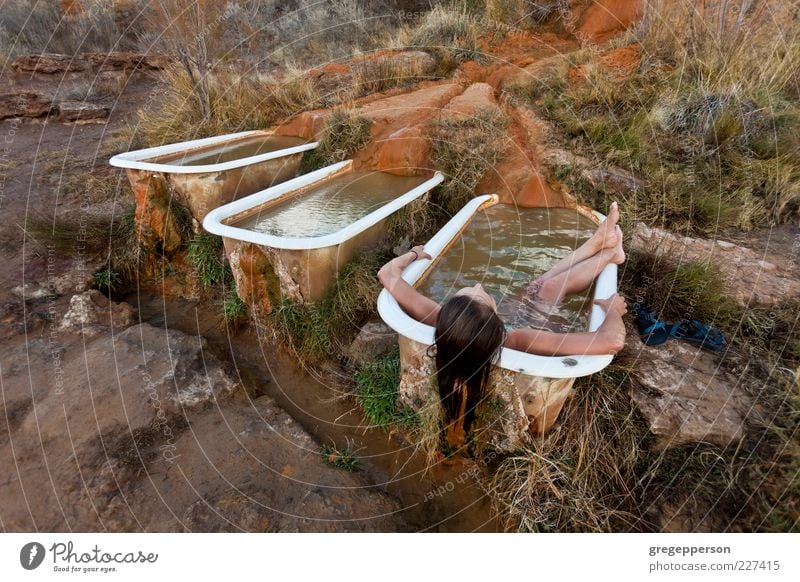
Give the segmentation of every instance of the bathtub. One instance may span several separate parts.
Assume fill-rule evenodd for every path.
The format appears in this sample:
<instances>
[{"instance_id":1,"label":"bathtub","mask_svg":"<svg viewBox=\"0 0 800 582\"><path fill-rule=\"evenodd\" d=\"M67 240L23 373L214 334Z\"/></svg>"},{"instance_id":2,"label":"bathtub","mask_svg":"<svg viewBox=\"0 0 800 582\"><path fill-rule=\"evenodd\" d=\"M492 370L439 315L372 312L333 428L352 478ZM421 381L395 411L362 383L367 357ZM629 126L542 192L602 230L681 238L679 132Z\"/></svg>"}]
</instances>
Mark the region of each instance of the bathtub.
<instances>
[{"instance_id":1,"label":"bathtub","mask_svg":"<svg viewBox=\"0 0 800 582\"><path fill-rule=\"evenodd\" d=\"M509 451L517 449L527 441L531 432L542 435L551 428L571 391L576 378L593 374L605 368L613 359L612 355L541 356L502 347L499 360L492 373L490 382L492 394L503 402L493 435L493 444L497 449ZM439 396L430 380L435 376L435 366L429 349L434 343L434 328L417 321L405 313L388 291L382 290L377 301L378 311L384 322L399 334L402 373L399 395L404 404L418 410ZM419 285L431 268L435 269L437 261L458 238L479 210L499 202L496 195L484 195L471 200L424 246L433 259L416 261L403 271L402 277L413 286ZM593 299L605 299L617 292L617 266L612 264L604 269L596 280ZM605 313L598 305L593 305L589 320L589 331L596 331L605 319ZM605 217L601 214L586 210L581 212L599 224Z\"/></svg>"},{"instance_id":2,"label":"bathtub","mask_svg":"<svg viewBox=\"0 0 800 582\"><path fill-rule=\"evenodd\" d=\"M301 304L322 299L330 285L336 278L340 268L361 250L383 244L387 239L386 221L390 216L415 200L423 196L443 180L443 175L437 172L429 179L418 178L419 184L354 221L332 232L313 236L278 234L242 227L240 222L274 208L291 208L291 199L302 202L303 196L336 180L345 180L354 172L352 161L344 161L304 175L230 203L208 212L202 224L208 232L222 236L226 253L234 273L241 299L262 313L270 311L275 301L285 298Z\"/></svg>"},{"instance_id":3,"label":"bathtub","mask_svg":"<svg viewBox=\"0 0 800 582\"><path fill-rule=\"evenodd\" d=\"M317 142L308 143L301 139L275 135L270 131L256 130L218 136L128 152L113 156L109 161L112 166L126 169L137 203L137 218L141 219L146 213L148 205L165 205L161 198L175 196L177 202L186 208L199 225L209 211L238 197L250 194L293 177L297 174L303 152L316 148ZM242 152L242 157L235 156L237 149L243 152L256 142L264 142L263 148L253 148L256 152L253 156ZM213 160L215 156L233 158L220 161ZM210 163L202 163L204 157L211 157Z\"/></svg>"}]
</instances>

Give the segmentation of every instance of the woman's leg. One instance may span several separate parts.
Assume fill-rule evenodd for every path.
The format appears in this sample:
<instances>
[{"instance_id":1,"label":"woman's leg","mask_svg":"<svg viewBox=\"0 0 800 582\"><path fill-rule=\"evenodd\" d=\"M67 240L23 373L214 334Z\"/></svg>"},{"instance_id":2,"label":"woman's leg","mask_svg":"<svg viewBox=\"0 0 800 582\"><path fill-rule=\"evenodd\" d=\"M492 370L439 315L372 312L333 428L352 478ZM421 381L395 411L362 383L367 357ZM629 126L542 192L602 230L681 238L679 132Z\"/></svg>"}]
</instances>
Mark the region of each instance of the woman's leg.
<instances>
[{"instance_id":1,"label":"woman's leg","mask_svg":"<svg viewBox=\"0 0 800 582\"><path fill-rule=\"evenodd\" d=\"M616 244L613 248L605 248L596 254L552 276L548 274L535 282L535 287L536 297L549 303L560 303L566 295L586 290L607 265L611 263L621 264L626 259L622 246L622 237L620 231Z\"/></svg>"},{"instance_id":2,"label":"woman's leg","mask_svg":"<svg viewBox=\"0 0 800 582\"><path fill-rule=\"evenodd\" d=\"M621 242L622 234L618 227L619 213L617 203L614 202L605 221L599 225L592 237L585 242L577 249L554 264L538 281L543 281L560 274L589 259L607 248L614 248Z\"/></svg>"}]
</instances>

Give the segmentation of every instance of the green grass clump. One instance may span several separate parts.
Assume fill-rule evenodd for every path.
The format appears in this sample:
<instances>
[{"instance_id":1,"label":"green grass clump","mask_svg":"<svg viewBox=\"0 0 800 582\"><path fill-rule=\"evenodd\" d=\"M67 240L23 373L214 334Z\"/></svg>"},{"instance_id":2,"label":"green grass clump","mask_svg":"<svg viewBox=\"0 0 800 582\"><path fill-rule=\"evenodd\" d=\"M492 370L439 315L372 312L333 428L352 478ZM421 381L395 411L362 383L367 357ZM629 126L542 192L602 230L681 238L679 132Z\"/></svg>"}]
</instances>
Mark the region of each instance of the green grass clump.
<instances>
[{"instance_id":1,"label":"green grass clump","mask_svg":"<svg viewBox=\"0 0 800 582\"><path fill-rule=\"evenodd\" d=\"M325 463L336 468L351 472L355 472L361 469L361 465L360 459L354 456L349 450L343 449L339 449L332 445L327 444L323 444L320 452Z\"/></svg>"},{"instance_id":2,"label":"green grass clump","mask_svg":"<svg viewBox=\"0 0 800 582\"><path fill-rule=\"evenodd\" d=\"M335 283L321 301L300 306L290 300L283 299L268 317L267 322L279 340L293 347L304 364L313 365L327 359L342 359L349 344L365 320L374 312L378 294L381 287L376 275L381 266L389 259L387 251L380 251L364 252L356 256L341 269Z\"/></svg>"},{"instance_id":3,"label":"green grass clump","mask_svg":"<svg viewBox=\"0 0 800 582\"><path fill-rule=\"evenodd\" d=\"M348 159L357 151L366 145L370 138L371 121L367 118L360 115L353 109L343 108L335 108L329 115L318 147L306 153L301 164L301 172L305 173Z\"/></svg>"},{"instance_id":4,"label":"green grass clump","mask_svg":"<svg viewBox=\"0 0 800 582\"><path fill-rule=\"evenodd\" d=\"M229 325L236 325L241 321L247 317L247 305L239 298L234 280L232 282L229 292L223 302L223 312L225 321Z\"/></svg>"},{"instance_id":5,"label":"green grass clump","mask_svg":"<svg viewBox=\"0 0 800 582\"><path fill-rule=\"evenodd\" d=\"M190 239L187 246L187 258L201 284L207 288L221 282L225 276L226 270L222 254L222 238L209 233L203 232Z\"/></svg>"},{"instance_id":6,"label":"green grass clump","mask_svg":"<svg viewBox=\"0 0 800 582\"><path fill-rule=\"evenodd\" d=\"M391 426L396 425L406 429L416 427L419 423L419 419L413 411L405 407L398 406L397 397L397 389L400 379L400 360L399 349L395 349L381 360L364 364L355 374L355 398L371 425L380 427L385 430Z\"/></svg>"},{"instance_id":7,"label":"green grass clump","mask_svg":"<svg viewBox=\"0 0 800 582\"><path fill-rule=\"evenodd\" d=\"M452 215L460 209L475 193L476 186L483 177L498 161L507 144L505 130L509 120L501 113L494 111L483 111L471 117L443 118L434 123L432 130L433 161L436 168L443 172L447 180L438 193L436 201L445 211Z\"/></svg>"},{"instance_id":8,"label":"green grass clump","mask_svg":"<svg viewBox=\"0 0 800 582\"><path fill-rule=\"evenodd\" d=\"M672 321L693 318L728 329L734 328L742 313L742 309L728 296L726 284L719 268L714 264L703 261L688 261L675 264L669 258L631 252L622 272L622 283L623 293L633 302L643 303L661 314L662 319Z\"/></svg>"},{"instance_id":9,"label":"green grass clump","mask_svg":"<svg viewBox=\"0 0 800 582\"><path fill-rule=\"evenodd\" d=\"M106 267L106 268L93 274L93 278L94 286L104 292L109 293L116 290L122 279L119 273L110 267Z\"/></svg>"}]
</instances>

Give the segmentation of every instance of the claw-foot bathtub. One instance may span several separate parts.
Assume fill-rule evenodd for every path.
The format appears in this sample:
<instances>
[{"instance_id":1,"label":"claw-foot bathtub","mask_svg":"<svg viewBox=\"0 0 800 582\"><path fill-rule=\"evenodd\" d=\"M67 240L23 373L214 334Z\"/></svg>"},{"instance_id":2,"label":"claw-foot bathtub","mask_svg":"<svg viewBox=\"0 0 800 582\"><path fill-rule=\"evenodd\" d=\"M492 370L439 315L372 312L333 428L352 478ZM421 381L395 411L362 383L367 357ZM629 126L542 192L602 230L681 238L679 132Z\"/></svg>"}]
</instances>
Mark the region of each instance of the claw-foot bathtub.
<instances>
[{"instance_id":1,"label":"claw-foot bathtub","mask_svg":"<svg viewBox=\"0 0 800 582\"><path fill-rule=\"evenodd\" d=\"M507 451L518 449L534 434L543 434L551 428L571 391L576 378L599 372L612 361L613 355L542 356L503 348L490 380L490 397L495 402L486 408L494 410L490 439L495 448ZM385 323L398 332L402 370L399 397L404 404L418 411L438 397L434 382L435 368L431 347L434 343L434 328L417 321L405 313L388 291L382 290L378 300L378 311ZM498 205L496 196L484 195L470 201L424 246L433 259L413 262L402 275L405 280L422 291L427 279L435 275L442 258L450 253L460 253L459 265L470 252L468 238L475 221ZM604 269L596 281L592 292L587 294L583 313L576 317L575 325L583 325L573 331L594 331L600 326L606 315L598 305L588 307L589 299L608 298L617 291L617 265L611 264ZM526 250L519 246L530 233L521 232L520 223L512 221L499 227L519 236L516 245L502 244L485 244L478 252L487 263L487 269L494 269L492 258L522 255ZM481 281L462 277L463 273L458 276L440 277L437 285L445 287L444 294L451 294L461 287ZM570 212L582 214L593 229L605 216L584 209L574 209ZM542 274L521 272L513 268L506 271L509 278L528 280ZM514 209L521 214L541 209ZM563 248L559 251L563 257L572 248ZM575 239L572 249L581 241Z\"/></svg>"},{"instance_id":2,"label":"claw-foot bathtub","mask_svg":"<svg viewBox=\"0 0 800 582\"><path fill-rule=\"evenodd\" d=\"M286 298L301 304L322 299L342 267L359 251L382 244L387 238L386 220L393 214L428 192L444 179L438 171L430 178L397 176L375 171L354 171L350 160L320 169L220 207L208 213L202 224L206 230L221 237L234 274L241 299L262 313L268 313L276 300Z\"/></svg>"},{"instance_id":3,"label":"claw-foot bathtub","mask_svg":"<svg viewBox=\"0 0 800 582\"><path fill-rule=\"evenodd\" d=\"M296 176L303 153L318 146L316 142L308 143L305 139L275 135L270 131L257 130L188 141L113 155L109 162L112 166L125 168L136 197L138 218L145 216L148 205L164 204L163 198L175 196L175 202L183 206L199 224L210 210L233 200L282 182Z\"/></svg>"}]
</instances>

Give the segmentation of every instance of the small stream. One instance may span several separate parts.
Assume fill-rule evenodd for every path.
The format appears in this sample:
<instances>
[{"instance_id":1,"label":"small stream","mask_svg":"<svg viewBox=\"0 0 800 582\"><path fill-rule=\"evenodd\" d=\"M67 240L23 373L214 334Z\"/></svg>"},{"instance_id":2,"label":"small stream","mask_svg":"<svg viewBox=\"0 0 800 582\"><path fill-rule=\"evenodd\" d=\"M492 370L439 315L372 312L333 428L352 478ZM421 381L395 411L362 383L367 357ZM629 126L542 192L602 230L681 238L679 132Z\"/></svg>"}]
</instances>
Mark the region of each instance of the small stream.
<instances>
[{"instance_id":1,"label":"small stream","mask_svg":"<svg viewBox=\"0 0 800 582\"><path fill-rule=\"evenodd\" d=\"M259 338L251 325L234 334L229 334L221 315L221 307L208 302L163 297L154 292L138 291L121 298L137 308L142 322L178 330L191 335L205 337L215 355L235 368L249 395L269 395L320 443L332 443L339 448L347 448L361 460L361 476L365 482L398 498L405 509L402 515L408 524L417 531L449 532L502 531L499 522L492 514L489 499L478 486L475 477L479 467L471 463L438 464L426 471L423 455L415 451L412 445L378 428L370 428L352 399L345 395L347 377L338 366L325 370L325 378L300 367L297 359L285 350L276 348L267 338ZM242 405L235 402L227 406Z\"/></svg>"}]
</instances>

